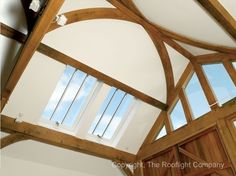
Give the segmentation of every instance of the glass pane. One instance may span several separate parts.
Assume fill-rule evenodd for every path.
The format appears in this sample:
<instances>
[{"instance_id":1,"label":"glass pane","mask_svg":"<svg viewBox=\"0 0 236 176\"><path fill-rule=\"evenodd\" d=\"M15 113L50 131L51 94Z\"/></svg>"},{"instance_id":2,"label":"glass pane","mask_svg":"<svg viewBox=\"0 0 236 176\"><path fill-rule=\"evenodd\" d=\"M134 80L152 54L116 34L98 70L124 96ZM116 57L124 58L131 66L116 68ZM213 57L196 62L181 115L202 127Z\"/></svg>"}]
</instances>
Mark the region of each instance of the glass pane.
<instances>
[{"instance_id":1,"label":"glass pane","mask_svg":"<svg viewBox=\"0 0 236 176\"><path fill-rule=\"evenodd\" d=\"M86 74L85 73L78 70L77 70L67 88L64 95L63 95L62 99L59 104L55 112L52 117L52 121L61 123L67 112L74 98L79 90L80 87L82 83L86 76Z\"/></svg>"},{"instance_id":2,"label":"glass pane","mask_svg":"<svg viewBox=\"0 0 236 176\"><path fill-rule=\"evenodd\" d=\"M157 136L156 139L157 140L166 135L167 134L165 126L163 126L161 130Z\"/></svg>"},{"instance_id":3,"label":"glass pane","mask_svg":"<svg viewBox=\"0 0 236 176\"><path fill-rule=\"evenodd\" d=\"M193 114L194 119L195 119L205 114L210 111L211 111L210 107L203 91L199 81L196 75L196 73L194 73L192 77L188 83L185 89L185 92L191 109Z\"/></svg>"},{"instance_id":4,"label":"glass pane","mask_svg":"<svg viewBox=\"0 0 236 176\"><path fill-rule=\"evenodd\" d=\"M91 76L88 76L85 81L81 88L80 88L79 92L74 101L72 105L71 106L70 110L68 112L67 116L65 118L65 122L64 120L63 124L70 127L74 124L77 117L84 107L86 103L87 98L93 89L96 83L97 79Z\"/></svg>"},{"instance_id":5,"label":"glass pane","mask_svg":"<svg viewBox=\"0 0 236 176\"><path fill-rule=\"evenodd\" d=\"M175 130L181 127L186 124L187 124L187 123L184 112L181 101L179 99L177 103L175 106L170 115L170 117L172 124L174 130Z\"/></svg>"},{"instance_id":6,"label":"glass pane","mask_svg":"<svg viewBox=\"0 0 236 176\"><path fill-rule=\"evenodd\" d=\"M114 87L112 87L108 94L108 95L102 105L97 115L96 116L96 117L91 126L88 133L92 134L94 130L102 115L105 110L105 109L112 97L116 90L116 88Z\"/></svg>"},{"instance_id":7,"label":"glass pane","mask_svg":"<svg viewBox=\"0 0 236 176\"><path fill-rule=\"evenodd\" d=\"M119 108L114 116L112 120L103 137L109 139L111 139L113 135L120 123L122 119L125 115L126 112L133 100L133 96L129 95L126 95Z\"/></svg>"},{"instance_id":8,"label":"glass pane","mask_svg":"<svg viewBox=\"0 0 236 176\"><path fill-rule=\"evenodd\" d=\"M53 113L59 101L71 78L76 69L68 65L67 65L63 73L63 74L60 79L47 105L42 114L43 117L49 120Z\"/></svg>"},{"instance_id":9,"label":"glass pane","mask_svg":"<svg viewBox=\"0 0 236 176\"><path fill-rule=\"evenodd\" d=\"M120 91L122 90L117 90L111 102L105 112L102 118L93 134L95 135L99 135L102 136L102 135L110 121L114 113L122 99L125 93L126 92Z\"/></svg>"},{"instance_id":10,"label":"glass pane","mask_svg":"<svg viewBox=\"0 0 236 176\"><path fill-rule=\"evenodd\" d=\"M208 65L203 65L203 68L211 86L216 96L218 101L221 105L233 98L236 97L236 88L234 84L226 70L223 64L210 64Z\"/></svg>"},{"instance_id":11,"label":"glass pane","mask_svg":"<svg viewBox=\"0 0 236 176\"><path fill-rule=\"evenodd\" d=\"M236 70L236 62L233 62L233 65Z\"/></svg>"}]
</instances>

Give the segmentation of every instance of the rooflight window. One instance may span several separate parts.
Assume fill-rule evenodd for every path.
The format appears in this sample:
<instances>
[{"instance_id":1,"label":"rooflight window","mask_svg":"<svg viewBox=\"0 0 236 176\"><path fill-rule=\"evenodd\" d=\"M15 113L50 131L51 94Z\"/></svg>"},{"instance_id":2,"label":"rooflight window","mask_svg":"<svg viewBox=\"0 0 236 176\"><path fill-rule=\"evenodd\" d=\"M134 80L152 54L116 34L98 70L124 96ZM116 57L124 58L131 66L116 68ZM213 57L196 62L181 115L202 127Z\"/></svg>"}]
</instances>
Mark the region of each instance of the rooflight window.
<instances>
[{"instance_id":1,"label":"rooflight window","mask_svg":"<svg viewBox=\"0 0 236 176\"><path fill-rule=\"evenodd\" d=\"M155 140L157 140L163 137L167 134L165 125L164 125L157 136Z\"/></svg>"},{"instance_id":2,"label":"rooflight window","mask_svg":"<svg viewBox=\"0 0 236 176\"><path fill-rule=\"evenodd\" d=\"M187 124L186 118L184 112L181 101L179 99L178 101L170 114L170 118L172 123L173 129L175 130L185 125L186 124Z\"/></svg>"},{"instance_id":3,"label":"rooflight window","mask_svg":"<svg viewBox=\"0 0 236 176\"><path fill-rule=\"evenodd\" d=\"M195 72L192 76L192 77L188 83L185 89L185 91L190 107L191 108L194 119L195 119L205 114L210 111L211 111L210 107L203 91L199 81Z\"/></svg>"},{"instance_id":4,"label":"rooflight window","mask_svg":"<svg viewBox=\"0 0 236 176\"><path fill-rule=\"evenodd\" d=\"M108 94L99 111L97 114L95 119L90 128L89 133L103 138L110 139L112 138L119 125L122 120L127 114L130 107L134 99L134 97L116 88L112 87Z\"/></svg>"},{"instance_id":5,"label":"rooflight window","mask_svg":"<svg viewBox=\"0 0 236 176\"><path fill-rule=\"evenodd\" d=\"M223 65L223 64L218 63L220 64L215 64L203 65L203 68L207 78L216 96L219 103L219 104L223 104L233 98L236 97L236 88L234 84L226 70Z\"/></svg>"},{"instance_id":6,"label":"rooflight window","mask_svg":"<svg viewBox=\"0 0 236 176\"><path fill-rule=\"evenodd\" d=\"M67 65L62 76L61 77L48 103L42 115L46 119L57 123L58 124L62 124L67 126L72 127L76 120L79 114L85 106L88 101L88 98L92 91L93 91L97 81L95 78L87 74L68 65Z\"/></svg>"}]
</instances>

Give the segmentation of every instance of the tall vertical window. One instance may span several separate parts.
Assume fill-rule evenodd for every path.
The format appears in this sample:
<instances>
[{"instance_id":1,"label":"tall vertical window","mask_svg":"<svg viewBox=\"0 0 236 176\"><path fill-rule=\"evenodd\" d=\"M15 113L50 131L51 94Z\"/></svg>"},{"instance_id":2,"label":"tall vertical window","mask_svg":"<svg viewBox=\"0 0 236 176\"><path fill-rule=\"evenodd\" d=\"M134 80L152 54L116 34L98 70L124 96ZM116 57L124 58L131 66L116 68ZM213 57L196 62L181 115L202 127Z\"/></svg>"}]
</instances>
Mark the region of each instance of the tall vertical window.
<instances>
[{"instance_id":1,"label":"tall vertical window","mask_svg":"<svg viewBox=\"0 0 236 176\"><path fill-rule=\"evenodd\" d=\"M205 114L210 111L211 111L210 107L203 91L199 81L195 72L192 76L185 89L185 92L190 106L193 116L194 120L195 119Z\"/></svg>"},{"instance_id":2,"label":"tall vertical window","mask_svg":"<svg viewBox=\"0 0 236 176\"><path fill-rule=\"evenodd\" d=\"M155 140L157 140L163 137L167 134L165 125L164 125L158 134Z\"/></svg>"},{"instance_id":3,"label":"tall vertical window","mask_svg":"<svg viewBox=\"0 0 236 176\"><path fill-rule=\"evenodd\" d=\"M68 127L72 127L76 121L77 118L84 108L88 102L89 98L93 91L95 87L97 80L93 77L79 70L67 65L54 91L45 109L44 110L42 115L44 119L49 120L58 124L62 124Z\"/></svg>"},{"instance_id":4,"label":"tall vertical window","mask_svg":"<svg viewBox=\"0 0 236 176\"><path fill-rule=\"evenodd\" d=\"M173 128L175 130L185 125L186 123L187 125L187 123L184 111L182 105L181 101L179 100L178 100L171 113L170 112L170 117Z\"/></svg>"},{"instance_id":5,"label":"tall vertical window","mask_svg":"<svg viewBox=\"0 0 236 176\"><path fill-rule=\"evenodd\" d=\"M226 102L235 97L236 97L236 88L234 84L226 70L222 63L218 63L220 64L215 64L203 65L203 68L207 78L217 98L219 104L222 104Z\"/></svg>"},{"instance_id":6,"label":"tall vertical window","mask_svg":"<svg viewBox=\"0 0 236 176\"><path fill-rule=\"evenodd\" d=\"M99 137L107 139L111 139L119 125L122 120L127 114L134 99L134 97L116 88L112 87L108 94L108 95L100 108L99 112L97 114L95 119L90 128L89 133L95 135L99 136Z\"/></svg>"}]
</instances>

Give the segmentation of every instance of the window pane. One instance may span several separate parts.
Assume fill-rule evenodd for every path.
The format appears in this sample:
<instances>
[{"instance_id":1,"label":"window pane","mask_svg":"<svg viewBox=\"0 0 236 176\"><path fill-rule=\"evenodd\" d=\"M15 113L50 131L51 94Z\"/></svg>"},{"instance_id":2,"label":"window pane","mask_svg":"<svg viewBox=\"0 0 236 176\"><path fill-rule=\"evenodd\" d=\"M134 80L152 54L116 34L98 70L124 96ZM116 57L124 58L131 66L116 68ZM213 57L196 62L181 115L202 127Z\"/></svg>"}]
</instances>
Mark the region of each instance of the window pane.
<instances>
[{"instance_id":1,"label":"window pane","mask_svg":"<svg viewBox=\"0 0 236 176\"><path fill-rule=\"evenodd\" d=\"M52 117L52 121L61 123L73 100L79 90L80 87L82 83L86 76L86 74L78 70L77 70L67 88L55 112Z\"/></svg>"},{"instance_id":2,"label":"window pane","mask_svg":"<svg viewBox=\"0 0 236 176\"><path fill-rule=\"evenodd\" d=\"M45 118L49 120L53 113L61 97L69 82L76 69L68 65L67 65L63 73L63 74L60 79L46 107L42 115Z\"/></svg>"},{"instance_id":3,"label":"window pane","mask_svg":"<svg viewBox=\"0 0 236 176\"><path fill-rule=\"evenodd\" d=\"M78 95L76 96L75 100L71 106L69 111L66 117L65 118L65 122L64 120L63 124L70 127L74 124L77 117L82 110L86 102L87 98L93 89L96 83L96 78L92 77L93 76L88 76L85 81L83 85L79 91Z\"/></svg>"},{"instance_id":4,"label":"window pane","mask_svg":"<svg viewBox=\"0 0 236 176\"><path fill-rule=\"evenodd\" d=\"M113 87L112 87L101 107L95 119L90 128L89 132L90 134L99 135L99 136L107 139L111 139L118 127L123 118L124 117L128 115L128 111L130 106L134 99L134 97L120 90Z\"/></svg>"},{"instance_id":5,"label":"window pane","mask_svg":"<svg viewBox=\"0 0 236 176\"><path fill-rule=\"evenodd\" d=\"M236 88L234 84L226 70L223 65L224 64L211 64L207 65L203 65L203 68L211 86L216 96L219 103L219 104L223 104L236 96Z\"/></svg>"},{"instance_id":6,"label":"window pane","mask_svg":"<svg viewBox=\"0 0 236 176\"><path fill-rule=\"evenodd\" d=\"M185 91L190 107L193 114L194 119L195 119L207 113L207 112L211 111L210 107L203 91L199 81L196 75L196 73L194 73L192 77L188 83L185 89Z\"/></svg>"},{"instance_id":7,"label":"window pane","mask_svg":"<svg viewBox=\"0 0 236 176\"><path fill-rule=\"evenodd\" d=\"M170 117L172 124L174 130L175 130L181 127L186 124L187 124L187 123L184 112L181 101L179 99L177 103L175 106L170 115Z\"/></svg>"},{"instance_id":8,"label":"window pane","mask_svg":"<svg viewBox=\"0 0 236 176\"><path fill-rule=\"evenodd\" d=\"M156 139L157 140L166 135L167 134L165 126L163 126L161 130L157 136Z\"/></svg>"},{"instance_id":9,"label":"window pane","mask_svg":"<svg viewBox=\"0 0 236 176\"><path fill-rule=\"evenodd\" d=\"M111 102L105 112L102 118L93 134L95 135L99 135L102 136L113 115L118 106L122 99L125 93L126 92L120 91L122 90L117 90L117 91L114 96Z\"/></svg>"},{"instance_id":10,"label":"window pane","mask_svg":"<svg viewBox=\"0 0 236 176\"><path fill-rule=\"evenodd\" d=\"M236 62L233 62L233 65L236 70Z\"/></svg>"}]
</instances>

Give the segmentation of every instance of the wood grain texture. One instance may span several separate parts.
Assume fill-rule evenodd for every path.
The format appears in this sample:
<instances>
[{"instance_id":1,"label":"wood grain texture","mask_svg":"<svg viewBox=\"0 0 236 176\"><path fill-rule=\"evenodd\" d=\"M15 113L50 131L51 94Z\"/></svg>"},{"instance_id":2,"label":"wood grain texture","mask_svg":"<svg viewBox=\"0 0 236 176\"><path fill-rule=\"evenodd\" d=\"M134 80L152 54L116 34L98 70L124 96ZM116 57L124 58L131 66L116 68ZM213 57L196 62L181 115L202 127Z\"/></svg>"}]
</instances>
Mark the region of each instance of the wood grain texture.
<instances>
[{"instance_id":1,"label":"wood grain texture","mask_svg":"<svg viewBox=\"0 0 236 176\"><path fill-rule=\"evenodd\" d=\"M132 154L118 150L112 147L107 146L86 140L80 139L76 137L66 134L59 132L43 127L23 122L21 123L15 123L14 119L10 117L3 115L2 114L1 121L1 131L9 130L13 132L19 133L34 140L52 145L71 150L89 154L95 156L96 156L107 159L114 160L119 160L123 162L134 162L136 157Z\"/></svg>"},{"instance_id":2,"label":"wood grain texture","mask_svg":"<svg viewBox=\"0 0 236 176\"><path fill-rule=\"evenodd\" d=\"M0 145L1 143L0 149L2 149L14 143L25 140L29 139L24 135L19 133L12 133L14 134L9 134L9 135L2 138L1 137Z\"/></svg>"}]
</instances>

